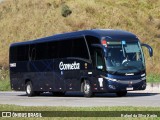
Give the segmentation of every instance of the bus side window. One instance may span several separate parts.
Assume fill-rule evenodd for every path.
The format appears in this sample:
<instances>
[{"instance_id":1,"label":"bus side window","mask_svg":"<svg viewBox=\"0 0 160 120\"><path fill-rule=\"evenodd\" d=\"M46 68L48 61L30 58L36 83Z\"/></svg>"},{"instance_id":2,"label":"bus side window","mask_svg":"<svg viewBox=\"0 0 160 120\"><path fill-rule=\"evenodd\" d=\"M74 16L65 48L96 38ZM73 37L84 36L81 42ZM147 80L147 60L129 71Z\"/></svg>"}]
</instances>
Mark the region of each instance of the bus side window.
<instances>
[{"instance_id":1,"label":"bus side window","mask_svg":"<svg viewBox=\"0 0 160 120\"><path fill-rule=\"evenodd\" d=\"M104 64L104 59L103 58L101 49L96 48L95 53L94 51L95 63L96 69L100 70L104 70L105 65Z\"/></svg>"},{"instance_id":2,"label":"bus side window","mask_svg":"<svg viewBox=\"0 0 160 120\"><path fill-rule=\"evenodd\" d=\"M31 46L30 44L30 47L28 51L29 59L31 61L37 60L36 59L36 44L32 44Z\"/></svg>"}]
</instances>

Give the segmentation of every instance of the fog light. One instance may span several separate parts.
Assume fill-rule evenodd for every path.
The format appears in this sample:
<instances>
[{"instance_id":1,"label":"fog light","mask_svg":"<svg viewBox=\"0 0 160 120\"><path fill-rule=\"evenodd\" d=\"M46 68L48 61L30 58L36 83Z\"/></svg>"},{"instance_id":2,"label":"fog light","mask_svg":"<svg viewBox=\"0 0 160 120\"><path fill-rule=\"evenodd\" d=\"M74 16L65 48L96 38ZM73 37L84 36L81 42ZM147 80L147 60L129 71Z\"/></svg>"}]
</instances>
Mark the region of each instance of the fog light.
<instances>
[{"instance_id":1,"label":"fog light","mask_svg":"<svg viewBox=\"0 0 160 120\"><path fill-rule=\"evenodd\" d=\"M109 85L109 88L114 89L115 89L117 88L113 85Z\"/></svg>"}]
</instances>

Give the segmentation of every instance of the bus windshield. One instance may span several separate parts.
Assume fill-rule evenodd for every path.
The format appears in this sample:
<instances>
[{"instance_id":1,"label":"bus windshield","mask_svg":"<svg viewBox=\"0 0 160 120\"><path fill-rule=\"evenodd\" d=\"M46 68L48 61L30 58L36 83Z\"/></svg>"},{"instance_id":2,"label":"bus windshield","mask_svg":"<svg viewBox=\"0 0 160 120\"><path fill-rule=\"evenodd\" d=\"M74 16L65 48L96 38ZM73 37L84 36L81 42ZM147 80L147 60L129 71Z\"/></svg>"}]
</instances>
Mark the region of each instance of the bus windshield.
<instances>
[{"instance_id":1,"label":"bus windshield","mask_svg":"<svg viewBox=\"0 0 160 120\"><path fill-rule=\"evenodd\" d=\"M107 41L107 49L108 49L106 61L107 65L107 70L109 73L116 74L124 74L129 73L131 74L138 73L144 70L145 69L144 58L142 50L139 42L137 41L130 41L132 42L124 41Z\"/></svg>"}]
</instances>

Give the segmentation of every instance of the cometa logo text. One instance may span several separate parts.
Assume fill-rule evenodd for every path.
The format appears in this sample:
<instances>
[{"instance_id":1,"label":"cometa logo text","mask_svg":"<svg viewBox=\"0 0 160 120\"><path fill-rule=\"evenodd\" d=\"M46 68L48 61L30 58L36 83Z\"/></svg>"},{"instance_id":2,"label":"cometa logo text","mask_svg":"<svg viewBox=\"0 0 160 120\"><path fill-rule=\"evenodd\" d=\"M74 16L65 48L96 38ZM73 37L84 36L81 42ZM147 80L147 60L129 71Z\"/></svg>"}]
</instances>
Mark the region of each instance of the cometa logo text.
<instances>
[{"instance_id":1,"label":"cometa logo text","mask_svg":"<svg viewBox=\"0 0 160 120\"><path fill-rule=\"evenodd\" d=\"M59 69L62 70L73 70L80 69L80 63L75 63L77 62L65 64L62 62L60 62L59 65Z\"/></svg>"}]
</instances>

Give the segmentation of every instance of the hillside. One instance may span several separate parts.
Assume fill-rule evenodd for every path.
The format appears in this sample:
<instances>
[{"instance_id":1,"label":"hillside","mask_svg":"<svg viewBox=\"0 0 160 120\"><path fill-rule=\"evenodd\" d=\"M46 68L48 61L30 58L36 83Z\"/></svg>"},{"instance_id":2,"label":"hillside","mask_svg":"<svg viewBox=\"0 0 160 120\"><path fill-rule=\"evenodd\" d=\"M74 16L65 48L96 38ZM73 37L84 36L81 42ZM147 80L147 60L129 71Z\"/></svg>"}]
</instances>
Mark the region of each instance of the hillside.
<instances>
[{"instance_id":1,"label":"hillside","mask_svg":"<svg viewBox=\"0 0 160 120\"><path fill-rule=\"evenodd\" d=\"M152 72L160 74L160 56L159 52L160 46L160 0L86 0L66 0L64 3L64 0L5 0L0 3L0 62L0 66L7 68L8 66L8 57L9 45L14 42L30 40L42 37L49 36L54 34L85 29L99 28L120 29L126 30L134 33L140 38L142 42L150 44L154 50L154 56L151 62L148 54L146 54L147 70L150 74ZM69 9L73 12L69 16L65 17L61 16L62 9L65 5L69 5ZM147 52L147 50L144 51Z\"/></svg>"}]
</instances>

